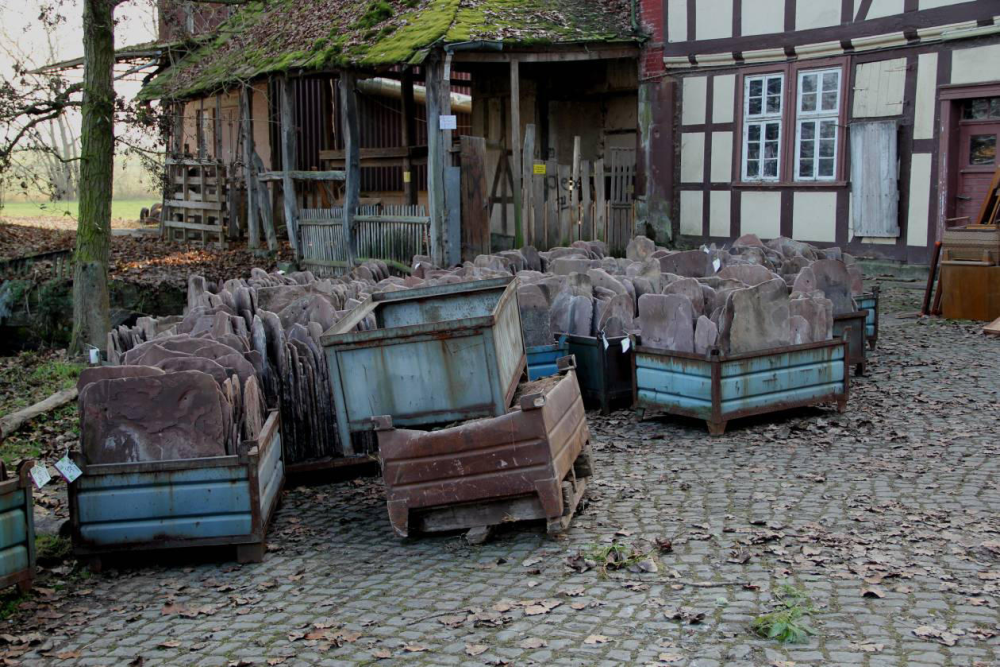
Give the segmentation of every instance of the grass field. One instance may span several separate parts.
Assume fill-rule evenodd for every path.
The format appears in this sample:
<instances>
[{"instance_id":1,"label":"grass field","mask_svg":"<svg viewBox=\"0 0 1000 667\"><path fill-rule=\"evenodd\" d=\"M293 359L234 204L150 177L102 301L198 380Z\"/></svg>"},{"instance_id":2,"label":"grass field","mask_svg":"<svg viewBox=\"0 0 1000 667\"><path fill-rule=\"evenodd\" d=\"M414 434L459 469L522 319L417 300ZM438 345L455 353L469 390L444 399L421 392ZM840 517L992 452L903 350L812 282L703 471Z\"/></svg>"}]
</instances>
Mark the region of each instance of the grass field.
<instances>
[{"instance_id":1,"label":"grass field","mask_svg":"<svg viewBox=\"0 0 1000 667\"><path fill-rule=\"evenodd\" d=\"M15 202L5 202L0 209L0 217L22 218L51 217L65 216L73 219L77 218L78 205L77 201L63 202ZM112 219L138 220L141 209L150 207L160 199L117 199L112 202Z\"/></svg>"}]
</instances>

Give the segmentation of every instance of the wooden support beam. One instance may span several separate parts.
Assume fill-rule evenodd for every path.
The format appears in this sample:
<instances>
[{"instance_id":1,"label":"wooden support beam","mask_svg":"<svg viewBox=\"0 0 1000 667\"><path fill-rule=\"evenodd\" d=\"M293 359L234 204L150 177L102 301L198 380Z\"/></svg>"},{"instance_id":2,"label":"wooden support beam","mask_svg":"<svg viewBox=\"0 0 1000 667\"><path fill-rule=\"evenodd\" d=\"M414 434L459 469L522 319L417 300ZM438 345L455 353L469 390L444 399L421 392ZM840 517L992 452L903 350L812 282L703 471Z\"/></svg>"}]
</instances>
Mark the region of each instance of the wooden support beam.
<instances>
[{"instance_id":1,"label":"wooden support beam","mask_svg":"<svg viewBox=\"0 0 1000 667\"><path fill-rule=\"evenodd\" d=\"M346 180L344 198L344 231L349 260L353 262L354 257L357 256L356 237L354 233L354 217L360 202L361 173L360 168L360 141L356 89L357 74L350 71L342 71L340 77L340 106L341 124L344 137Z\"/></svg>"},{"instance_id":2,"label":"wooden support beam","mask_svg":"<svg viewBox=\"0 0 1000 667\"><path fill-rule=\"evenodd\" d=\"M433 263L440 266L444 261L444 253L442 241L444 224L447 219L445 212L444 187L444 154L443 137L440 128L440 118L442 114L441 93L442 65L440 61L434 60L425 64L425 84L427 92L428 172L428 208L430 216L430 251Z\"/></svg>"},{"instance_id":3,"label":"wooden support beam","mask_svg":"<svg viewBox=\"0 0 1000 667\"><path fill-rule=\"evenodd\" d=\"M570 219L571 223L570 232L570 241L581 240L583 231L580 225L581 221L580 208L580 189L581 167L581 136L574 136L572 164L572 173L570 185Z\"/></svg>"},{"instance_id":4,"label":"wooden support beam","mask_svg":"<svg viewBox=\"0 0 1000 667\"><path fill-rule=\"evenodd\" d=\"M514 247L519 249L524 244L521 203L522 199L522 156L520 110L520 95L519 62L516 58L510 61L511 101L511 125L512 153L511 174L513 181L513 190L515 238Z\"/></svg>"},{"instance_id":5,"label":"wooden support beam","mask_svg":"<svg viewBox=\"0 0 1000 667\"><path fill-rule=\"evenodd\" d=\"M217 93L215 101L213 132L214 154L214 159L221 162L222 160L222 106L222 95Z\"/></svg>"},{"instance_id":6,"label":"wooden support beam","mask_svg":"<svg viewBox=\"0 0 1000 667\"><path fill-rule=\"evenodd\" d=\"M521 194L521 205L522 211L521 218L524 231L524 243L532 245L536 242L536 231L534 222L532 218L532 207L533 196L532 177L536 137L534 124L527 124L525 128L524 145L524 151L521 157L522 161Z\"/></svg>"},{"instance_id":7,"label":"wooden support beam","mask_svg":"<svg viewBox=\"0 0 1000 667\"><path fill-rule=\"evenodd\" d=\"M264 163L255 150L252 155L254 191L256 191L258 208L265 232L268 249L275 253L278 249L277 237L274 222L271 196L267 185L259 180L256 175L264 171Z\"/></svg>"},{"instance_id":8,"label":"wooden support beam","mask_svg":"<svg viewBox=\"0 0 1000 667\"><path fill-rule=\"evenodd\" d=\"M298 234L298 211L295 184L292 174L297 167L297 144L292 105L293 96L291 83L286 75L280 78L280 110L282 166L283 202L286 226L289 240L296 260L301 257Z\"/></svg>"},{"instance_id":9,"label":"wooden support beam","mask_svg":"<svg viewBox=\"0 0 1000 667\"><path fill-rule=\"evenodd\" d=\"M248 232L248 248L255 249L260 246L260 234L257 211L256 179L253 167L253 157L255 153L251 114L253 89L246 85L241 88L239 105L240 117L240 132L242 137L244 181L247 195L247 208L246 213Z\"/></svg>"},{"instance_id":10,"label":"wooden support beam","mask_svg":"<svg viewBox=\"0 0 1000 667\"><path fill-rule=\"evenodd\" d=\"M321 182L330 181L346 181L346 172L341 170L323 171L283 171L271 171L258 175L258 181L283 181L287 176L294 180L304 180Z\"/></svg>"},{"instance_id":11,"label":"wooden support beam","mask_svg":"<svg viewBox=\"0 0 1000 667\"><path fill-rule=\"evenodd\" d=\"M412 68L406 66L401 73L401 92L402 106L401 127L403 147L407 149L406 155L403 159L403 180L404 200L407 205L416 205L418 201L417 185L413 168L413 163L410 152L416 141L416 121L414 95L413 75Z\"/></svg>"}]
</instances>

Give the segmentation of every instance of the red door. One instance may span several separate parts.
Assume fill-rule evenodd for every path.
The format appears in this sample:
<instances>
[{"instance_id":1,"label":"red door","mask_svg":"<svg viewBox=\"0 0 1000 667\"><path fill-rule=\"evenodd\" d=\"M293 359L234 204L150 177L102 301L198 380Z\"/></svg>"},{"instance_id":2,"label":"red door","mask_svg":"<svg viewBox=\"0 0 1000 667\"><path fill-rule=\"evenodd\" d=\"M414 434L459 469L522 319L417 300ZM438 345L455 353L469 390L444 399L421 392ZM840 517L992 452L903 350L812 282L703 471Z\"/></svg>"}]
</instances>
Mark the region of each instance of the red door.
<instances>
[{"instance_id":1,"label":"red door","mask_svg":"<svg viewBox=\"0 0 1000 667\"><path fill-rule=\"evenodd\" d=\"M963 103L961 118L959 122L959 164L955 216L962 219L954 221L959 225L974 224L998 164L997 144L1000 139L1000 97L967 99Z\"/></svg>"}]
</instances>

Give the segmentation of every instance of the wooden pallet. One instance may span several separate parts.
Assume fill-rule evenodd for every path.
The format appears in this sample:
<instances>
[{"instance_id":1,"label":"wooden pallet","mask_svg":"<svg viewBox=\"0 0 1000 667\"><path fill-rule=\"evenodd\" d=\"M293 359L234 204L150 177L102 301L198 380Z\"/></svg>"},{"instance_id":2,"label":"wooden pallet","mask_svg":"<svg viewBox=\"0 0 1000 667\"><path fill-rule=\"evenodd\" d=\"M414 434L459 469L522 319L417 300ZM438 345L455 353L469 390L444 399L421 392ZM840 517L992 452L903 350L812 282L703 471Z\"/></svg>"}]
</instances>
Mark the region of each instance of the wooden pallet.
<instances>
[{"instance_id":1,"label":"wooden pallet","mask_svg":"<svg viewBox=\"0 0 1000 667\"><path fill-rule=\"evenodd\" d=\"M161 221L164 238L170 241L190 243L194 242L206 245L211 242L217 242L222 248L226 248L226 232L229 212L226 205L227 180L225 166L221 161L185 158L169 158L166 163L167 175Z\"/></svg>"}]
</instances>

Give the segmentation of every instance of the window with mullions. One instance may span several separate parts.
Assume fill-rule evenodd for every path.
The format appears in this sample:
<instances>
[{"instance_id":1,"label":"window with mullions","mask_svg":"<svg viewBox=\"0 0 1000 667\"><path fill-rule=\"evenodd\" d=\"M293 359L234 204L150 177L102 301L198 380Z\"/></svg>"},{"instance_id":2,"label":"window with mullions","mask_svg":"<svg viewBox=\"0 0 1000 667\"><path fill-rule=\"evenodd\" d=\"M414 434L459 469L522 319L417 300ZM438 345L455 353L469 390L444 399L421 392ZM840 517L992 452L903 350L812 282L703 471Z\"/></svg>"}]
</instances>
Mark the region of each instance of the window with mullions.
<instances>
[{"instance_id":1,"label":"window with mullions","mask_svg":"<svg viewBox=\"0 0 1000 667\"><path fill-rule=\"evenodd\" d=\"M840 86L841 70L837 69L801 71L798 76L798 93L795 153L795 179L799 181L834 180L836 172L838 128L840 103Z\"/></svg>"},{"instance_id":2,"label":"window with mullions","mask_svg":"<svg viewBox=\"0 0 1000 667\"><path fill-rule=\"evenodd\" d=\"M781 124L784 87L784 76L780 74L769 74L745 78L744 121L743 128L744 140L742 176L744 181L777 181L780 173Z\"/></svg>"}]
</instances>

